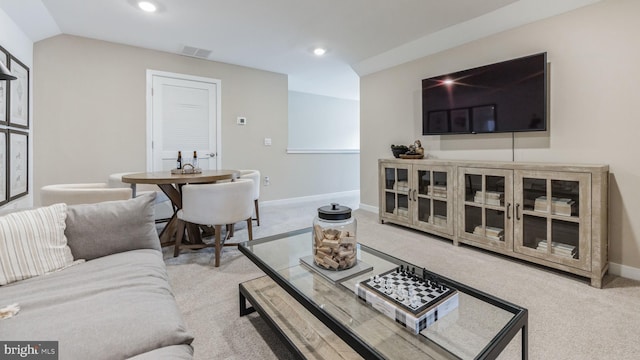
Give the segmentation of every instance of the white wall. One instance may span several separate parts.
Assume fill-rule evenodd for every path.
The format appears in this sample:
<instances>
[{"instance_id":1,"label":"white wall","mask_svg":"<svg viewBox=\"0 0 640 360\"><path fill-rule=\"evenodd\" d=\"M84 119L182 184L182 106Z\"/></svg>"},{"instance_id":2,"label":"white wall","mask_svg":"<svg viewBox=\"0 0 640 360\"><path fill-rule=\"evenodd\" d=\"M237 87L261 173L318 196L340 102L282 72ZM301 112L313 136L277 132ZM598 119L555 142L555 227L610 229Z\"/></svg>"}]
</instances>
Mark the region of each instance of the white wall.
<instances>
[{"instance_id":1,"label":"white wall","mask_svg":"<svg viewBox=\"0 0 640 360\"><path fill-rule=\"evenodd\" d=\"M271 180L271 186L261 188L261 200L267 201L357 190L359 185L359 154L286 154L288 126L288 83L286 75L130 46L68 35L60 35L37 42L34 46L34 62L39 75L35 78L34 108L40 124L35 131L35 176L36 205L40 187L50 184L106 181L108 174L127 171L144 171L146 167L146 70L150 69L220 79L222 102L222 167L230 169L257 169ZM238 116L247 117L247 125L240 126L235 123ZM264 146L264 137L272 139L272 146ZM346 178L345 173L354 173Z\"/></svg>"},{"instance_id":2,"label":"white wall","mask_svg":"<svg viewBox=\"0 0 640 360\"><path fill-rule=\"evenodd\" d=\"M344 150L355 152L359 149L359 101L348 99L344 99L299 92L289 91L289 120L288 151L303 150L337 151ZM354 168L354 172L359 171Z\"/></svg>"},{"instance_id":3,"label":"white wall","mask_svg":"<svg viewBox=\"0 0 640 360\"><path fill-rule=\"evenodd\" d=\"M638 80L640 76L640 47L636 46L640 35L637 17L640 12L640 0L606 0L574 11L491 36L399 66L362 77L361 84L361 200L365 205L378 207L377 181L367 181L378 177L377 159L391 157L389 145L399 143L408 144L419 138L430 156L445 159L500 160L542 162L599 163L610 164L609 221L610 260L623 269L640 269L640 170L638 138L640 123ZM548 53L550 68L550 110L549 131L541 133L516 133L513 154L511 134L492 134L425 137L421 135L421 79L544 51Z\"/></svg>"},{"instance_id":4,"label":"white wall","mask_svg":"<svg viewBox=\"0 0 640 360\"><path fill-rule=\"evenodd\" d=\"M33 62L33 43L28 37L9 17L1 8L0 11L0 45L23 63L30 68L30 88L33 89L33 79L34 75ZM29 191L28 195L15 200L5 205L0 209L0 213L12 210L18 208L27 208L33 205L33 140L31 136L29 138L29 177L28 181ZM30 107L29 111L30 117L29 121L31 129L35 128L33 112L33 90L30 93ZM29 130L30 135L33 131Z\"/></svg>"}]
</instances>

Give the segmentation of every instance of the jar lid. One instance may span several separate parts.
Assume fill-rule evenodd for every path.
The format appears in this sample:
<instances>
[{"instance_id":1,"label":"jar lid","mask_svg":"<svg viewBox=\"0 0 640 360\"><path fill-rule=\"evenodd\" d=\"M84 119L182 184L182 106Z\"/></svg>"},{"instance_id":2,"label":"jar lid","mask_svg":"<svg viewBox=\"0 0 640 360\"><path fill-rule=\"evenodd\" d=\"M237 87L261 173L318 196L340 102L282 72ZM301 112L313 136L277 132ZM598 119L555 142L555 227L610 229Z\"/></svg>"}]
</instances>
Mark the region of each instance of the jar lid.
<instances>
[{"instance_id":1,"label":"jar lid","mask_svg":"<svg viewBox=\"0 0 640 360\"><path fill-rule=\"evenodd\" d=\"M331 203L331 205L318 208L318 217L325 220L345 220L351 218L351 213L352 209L346 206L342 206L337 203Z\"/></svg>"}]
</instances>

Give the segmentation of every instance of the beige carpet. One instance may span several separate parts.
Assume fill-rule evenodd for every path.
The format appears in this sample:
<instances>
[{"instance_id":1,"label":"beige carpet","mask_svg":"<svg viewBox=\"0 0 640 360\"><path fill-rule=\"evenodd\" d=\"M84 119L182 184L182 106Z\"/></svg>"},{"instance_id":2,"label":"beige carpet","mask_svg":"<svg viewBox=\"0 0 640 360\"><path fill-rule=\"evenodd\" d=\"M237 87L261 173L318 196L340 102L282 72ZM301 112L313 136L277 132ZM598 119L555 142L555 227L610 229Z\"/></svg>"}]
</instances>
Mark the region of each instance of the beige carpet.
<instances>
[{"instance_id":1,"label":"beige carpet","mask_svg":"<svg viewBox=\"0 0 640 360\"><path fill-rule=\"evenodd\" d=\"M587 280L507 258L466 246L456 247L449 241L397 226L378 223L377 214L359 210L355 212L358 222L358 241L445 276L529 309L529 359L638 359L640 355L640 283L622 278L610 276L606 277L604 290L589 287ZM173 248L165 248L165 256L173 289L188 326L195 336L194 346L196 359L289 359L291 355L279 339L257 314L239 318L238 313L238 284L264 274L235 248L225 247L220 268L213 268L213 255L210 249L199 251L186 251L176 258L172 257ZM310 226L318 206L327 205L329 201L294 205L265 207L261 209L262 225L253 229L256 238ZM520 337L518 336L501 355L500 359L520 359ZM239 227L233 241L246 241L246 229ZM355 208L355 199L335 199Z\"/></svg>"}]
</instances>

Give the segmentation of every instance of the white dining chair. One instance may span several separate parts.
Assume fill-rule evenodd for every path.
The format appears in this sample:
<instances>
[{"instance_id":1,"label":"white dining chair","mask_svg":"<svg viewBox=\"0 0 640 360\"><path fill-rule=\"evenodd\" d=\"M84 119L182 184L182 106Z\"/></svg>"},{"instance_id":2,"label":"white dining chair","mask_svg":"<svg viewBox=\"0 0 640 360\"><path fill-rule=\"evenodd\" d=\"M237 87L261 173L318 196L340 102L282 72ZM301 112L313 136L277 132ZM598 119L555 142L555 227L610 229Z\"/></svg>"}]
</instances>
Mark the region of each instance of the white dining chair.
<instances>
[{"instance_id":1,"label":"white dining chair","mask_svg":"<svg viewBox=\"0 0 640 360\"><path fill-rule=\"evenodd\" d=\"M256 220L257 226L260 226L259 205L260 187L261 175L259 170L240 170L240 179L251 179L253 182L253 195L255 218L252 220Z\"/></svg>"},{"instance_id":2,"label":"white dining chair","mask_svg":"<svg viewBox=\"0 0 640 360\"><path fill-rule=\"evenodd\" d=\"M248 233L248 239L252 241L253 187L253 182L248 179L238 179L234 181L209 184L190 184L182 186L182 209L177 212L178 228L174 253L174 257L178 256L181 248L190 248L215 247L215 267L219 267L221 250L223 245L222 232L222 226L246 220ZM215 230L215 244L183 244L182 241L187 223L209 226L213 226Z\"/></svg>"},{"instance_id":3,"label":"white dining chair","mask_svg":"<svg viewBox=\"0 0 640 360\"><path fill-rule=\"evenodd\" d=\"M65 203L68 205L89 204L107 201L122 200L126 200L131 198L132 189L120 188L110 188L107 183L73 183L69 184L56 184L43 186L40 190L40 206L46 206L58 203Z\"/></svg>"}]
</instances>

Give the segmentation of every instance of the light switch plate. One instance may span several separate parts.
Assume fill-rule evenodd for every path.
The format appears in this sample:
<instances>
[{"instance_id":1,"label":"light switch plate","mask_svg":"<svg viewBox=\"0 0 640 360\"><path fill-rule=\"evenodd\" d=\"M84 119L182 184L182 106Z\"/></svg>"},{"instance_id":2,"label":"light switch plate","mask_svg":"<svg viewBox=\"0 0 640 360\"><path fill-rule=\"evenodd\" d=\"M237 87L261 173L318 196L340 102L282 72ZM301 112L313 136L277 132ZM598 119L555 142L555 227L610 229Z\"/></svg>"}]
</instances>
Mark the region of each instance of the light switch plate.
<instances>
[{"instance_id":1,"label":"light switch plate","mask_svg":"<svg viewBox=\"0 0 640 360\"><path fill-rule=\"evenodd\" d=\"M237 124L240 125L246 125L247 121L247 118L245 117L237 117Z\"/></svg>"},{"instance_id":2,"label":"light switch plate","mask_svg":"<svg viewBox=\"0 0 640 360\"><path fill-rule=\"evenodd\" d=\"M267 146L271 146L272 144L272 139L270 138L264 138L264 145Z\"/></svg>"}]
</instances>

